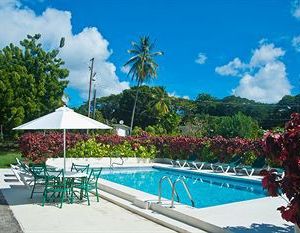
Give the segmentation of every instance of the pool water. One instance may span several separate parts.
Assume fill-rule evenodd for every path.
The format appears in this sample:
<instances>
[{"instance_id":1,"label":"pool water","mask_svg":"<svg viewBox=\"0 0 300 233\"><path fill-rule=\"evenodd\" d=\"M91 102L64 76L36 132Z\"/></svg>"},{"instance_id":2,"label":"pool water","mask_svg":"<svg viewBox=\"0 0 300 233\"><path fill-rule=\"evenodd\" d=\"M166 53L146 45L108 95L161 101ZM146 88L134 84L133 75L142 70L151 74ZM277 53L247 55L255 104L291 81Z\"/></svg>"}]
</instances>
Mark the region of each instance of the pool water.
<instances>
[{"instance_id":1,"label":"pool water","mask_svg":"<svg viewBox=\"0 0 300 233\"><path fill-rule=\"evenodd\" d=\"M104 170L101 178L151 194L158 195L158 184L160 179L164 176L169 176L173 181L180 177L184 179L188 187L195 202L195 207L200 208L220 205L230 203L266 197L266 193L263 191L260 181L240 180L227 177L220 177L215 175L190 173L182 171L175 171L174 169L156 168L131 168L129 169L122 169ZM181 183L177 183L176 188L181 203L192 205ZM171 188L168 182L165 180L162 184L162 195L164 198L171 199Z\"/></svg>"}]
</instances>

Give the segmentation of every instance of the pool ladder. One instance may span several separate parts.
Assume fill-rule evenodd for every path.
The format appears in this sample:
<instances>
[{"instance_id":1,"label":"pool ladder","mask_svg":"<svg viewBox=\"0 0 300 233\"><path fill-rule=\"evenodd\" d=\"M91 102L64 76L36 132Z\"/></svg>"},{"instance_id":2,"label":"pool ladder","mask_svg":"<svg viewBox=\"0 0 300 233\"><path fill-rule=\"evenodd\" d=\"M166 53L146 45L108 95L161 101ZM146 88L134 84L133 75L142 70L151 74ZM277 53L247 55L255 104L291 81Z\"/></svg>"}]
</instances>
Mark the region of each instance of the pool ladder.
<instances>
[{"instance_id":1,"label":"pool ladder","mask_svg":"<svg viewBox=\"0 0 300 233\"><path fill-rule=\"evenodd\" d=\"M171 187L172 191L171 201L171 205L170 208L174 208L174 199L176 194L177 200L179 203L180 201L179 196L176 189L176 185L178 182L182 183L183 186L187 194L189 199L190 199L192 206L193 207L195 207L195 203L192 197L189 189L184 179L180 177L181 178L177 178L173 183L171 180L169 176L164 176L160 179L158 187L158 203L163 203L161 202L162 190L162 184L164 180L167 180Z\"/></svg>"},{"instance_id":2,"label":"pool ladder","mask_svg":"<svg viewBox=\"0 0 300 233\"><path fill-rule=\"evenodd\" d=\"M124 163L124 161L122 157L120 156L119 158L121 159L121 163L113 162L112 161L112 157L108 157L110 158L110 169L113 169L114 167L114 165L123 165Z\"/></svg>"}]
</instances>

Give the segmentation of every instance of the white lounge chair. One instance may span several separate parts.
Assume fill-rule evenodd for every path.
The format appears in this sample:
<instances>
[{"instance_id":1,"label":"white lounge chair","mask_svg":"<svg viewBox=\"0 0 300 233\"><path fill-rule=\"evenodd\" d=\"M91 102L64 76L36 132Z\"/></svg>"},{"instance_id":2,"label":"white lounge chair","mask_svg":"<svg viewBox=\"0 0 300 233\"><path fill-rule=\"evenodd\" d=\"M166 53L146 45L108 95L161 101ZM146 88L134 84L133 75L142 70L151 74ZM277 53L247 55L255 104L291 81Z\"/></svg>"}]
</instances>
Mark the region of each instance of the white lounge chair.
<instances>
[{"instance_id":1,"label":"white lounge chair","mask_svg":"<svg viewBox=\"0 0 300 233\"><path fill-rule=\"evenodd\" d=\"M170 161L173 167L178 167L182 168L185 167L186 163L187 165L187 161L185 160L181 160L175 159L177 160L172 160Z\"/></svg>"},{"instance_id":2,"label":"white lounge chair","mask_svg":"<svg viewBox=\"0 0 300 233\"><path fill-rule=\"evenodd\" d=\"M261 156L258 156L254 162L253 162L251 166L246 166L246 165L234 167L233 169L236 175L240 175L244 173L243 172L248 176L252 176L255 172L256 174L263 170L268 170L268 164L267 166L265 157Z\"/></svg>"},{"instance_id":3,"label":"white lounge chair","mask_svg":"<svg viewBox=\"0 0 300 233\"><path fill-rule=\"evenodd\" d=\"M14 174L19 181L19 182L23 183L28 189L32 188L30 186L34 180L34 179L33 175L29 172L23 169L18 166L12 165L11 163L11 169Z\"/></svg>"},{"instance_id":4,"label":"white lounge chair","mask_svg":"<svg viewBox=\"0 0 300 233\"><path fill-rule=\"evenodd\" d=\"M211 167L214 173L215 172L222 171L223 173L227 173L232 167L233 171L241 162L241 160L242 160L240 156L237 156L233 157L229 163L217 164L219 163L211 165Z\"/></svg>"}]
</instances>

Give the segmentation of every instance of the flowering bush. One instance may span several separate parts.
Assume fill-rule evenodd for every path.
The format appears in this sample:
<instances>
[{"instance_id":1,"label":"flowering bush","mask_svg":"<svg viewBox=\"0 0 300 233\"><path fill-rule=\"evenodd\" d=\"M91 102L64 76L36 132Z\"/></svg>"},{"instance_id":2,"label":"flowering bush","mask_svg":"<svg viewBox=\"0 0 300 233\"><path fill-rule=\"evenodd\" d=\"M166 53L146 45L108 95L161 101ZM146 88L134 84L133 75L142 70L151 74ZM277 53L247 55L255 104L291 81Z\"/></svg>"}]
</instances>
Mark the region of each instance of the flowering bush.
<instances>
[{"instance_id":1,"label":"flowering bush","mask_svg":"<svg viewBox=\"0 0 300 233\"><path fill-rule=\"evenodd\" d=\"M300 114L295 113L291 115L291 120L286 124L284 133L277 133L267 132L264 137L264 149L267 156L272 160L280 164L283 168L285 173L283 178L272 171L263 171L264 178L262 183L264 188L268 190L269 194L272 196L285 195L289 201L287 206L282 206L278 208L285 220L292 222L300 226Z\"/></svg>"},{"instance_id":2,"label":"flowering bush","mask_svg":"<svg viewBox=\"0 0 300 233\"><path fill-rule=\"evenodd\" d=\"M231 159L233 155L240 155L244 157L244 160L251 160L247 163L251 163L255 158L250 159L249 157L253 154L257 156L263 154L262 145L261 141L253 140L249 139L235 138L231 138L227 139L221 136L217 136L210 139L209 140L211 146L210 147L214 154L220 155L219 156L219 160L224 162L228 162Z\"/></svg>"},{"instance_id":3,"label":"flowering bush","mask_svg":"<svg viewBox=\"0 0 300 233\"><path fill-rule=\"evenodd\" d=\"M44 162L47 158L52 157L58 157L62 155L63 151L63 133L53 132L45 134L39 132L37 133L27 133L23 135L20 139L19 144L22 155L28 159L34 162ZM66 147L69 148L73 147L78 141L84 141L88 139L88 135L84 134L74 134L66 133Z\"/></svg>"},{"instance_id":4,"label":"flowering bush","mask_svg":"<svg viewBox=\"0 0 300 233\"><path fill-rule=\"evenodd\" d=\"M257 155L261 154L262 148L261 142L247 139L236 138L226 139L220 136L212 138L201 138L178 136L150 136L146 133L138 136L126 137L126 138L113 135L97 135L93 138L85 134L72 134L68 133L66 136L67 156L78 157L95 157L114 156L117 154L127 157L135 156L140 157L178 158L182 159L186 159L192 154L196 155L199 160L207 161L217 158L222 161L229 161L233 155L238 154L247 157L249 153ZM51 132L46 134L40 133L26 133L20 139L20 148L24 157L37 162L44 161L50 157L57 157L62 156L63 150L63 138L62 133L55 132Z\"/></svg>"}]
</instances>

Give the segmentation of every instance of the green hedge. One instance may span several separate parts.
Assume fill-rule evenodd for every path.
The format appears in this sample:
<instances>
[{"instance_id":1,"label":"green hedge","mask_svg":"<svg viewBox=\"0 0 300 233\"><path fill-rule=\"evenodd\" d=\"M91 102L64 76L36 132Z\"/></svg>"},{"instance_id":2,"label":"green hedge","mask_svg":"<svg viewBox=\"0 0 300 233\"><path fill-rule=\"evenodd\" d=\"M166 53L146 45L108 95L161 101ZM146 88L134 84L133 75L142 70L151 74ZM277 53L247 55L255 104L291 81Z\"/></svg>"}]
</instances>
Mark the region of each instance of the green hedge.
<instances>
[{"instance_id":1,"label":"green hedge","mask_svg":"<svg viewBox=\"0 0 300 233\"><path fill-rule=\"evenodd\" d=\"M68 150L67 156L70 157L127 157L151 158L152 159L156 157L157 151L156 147L152 145L146 146L141 145L135 146L126 141L120 144L114 145L99 143L94 140L96 139L90 139L86 141L81 141L77 143L74 147Z\"/></svg>"}]
</instances>

